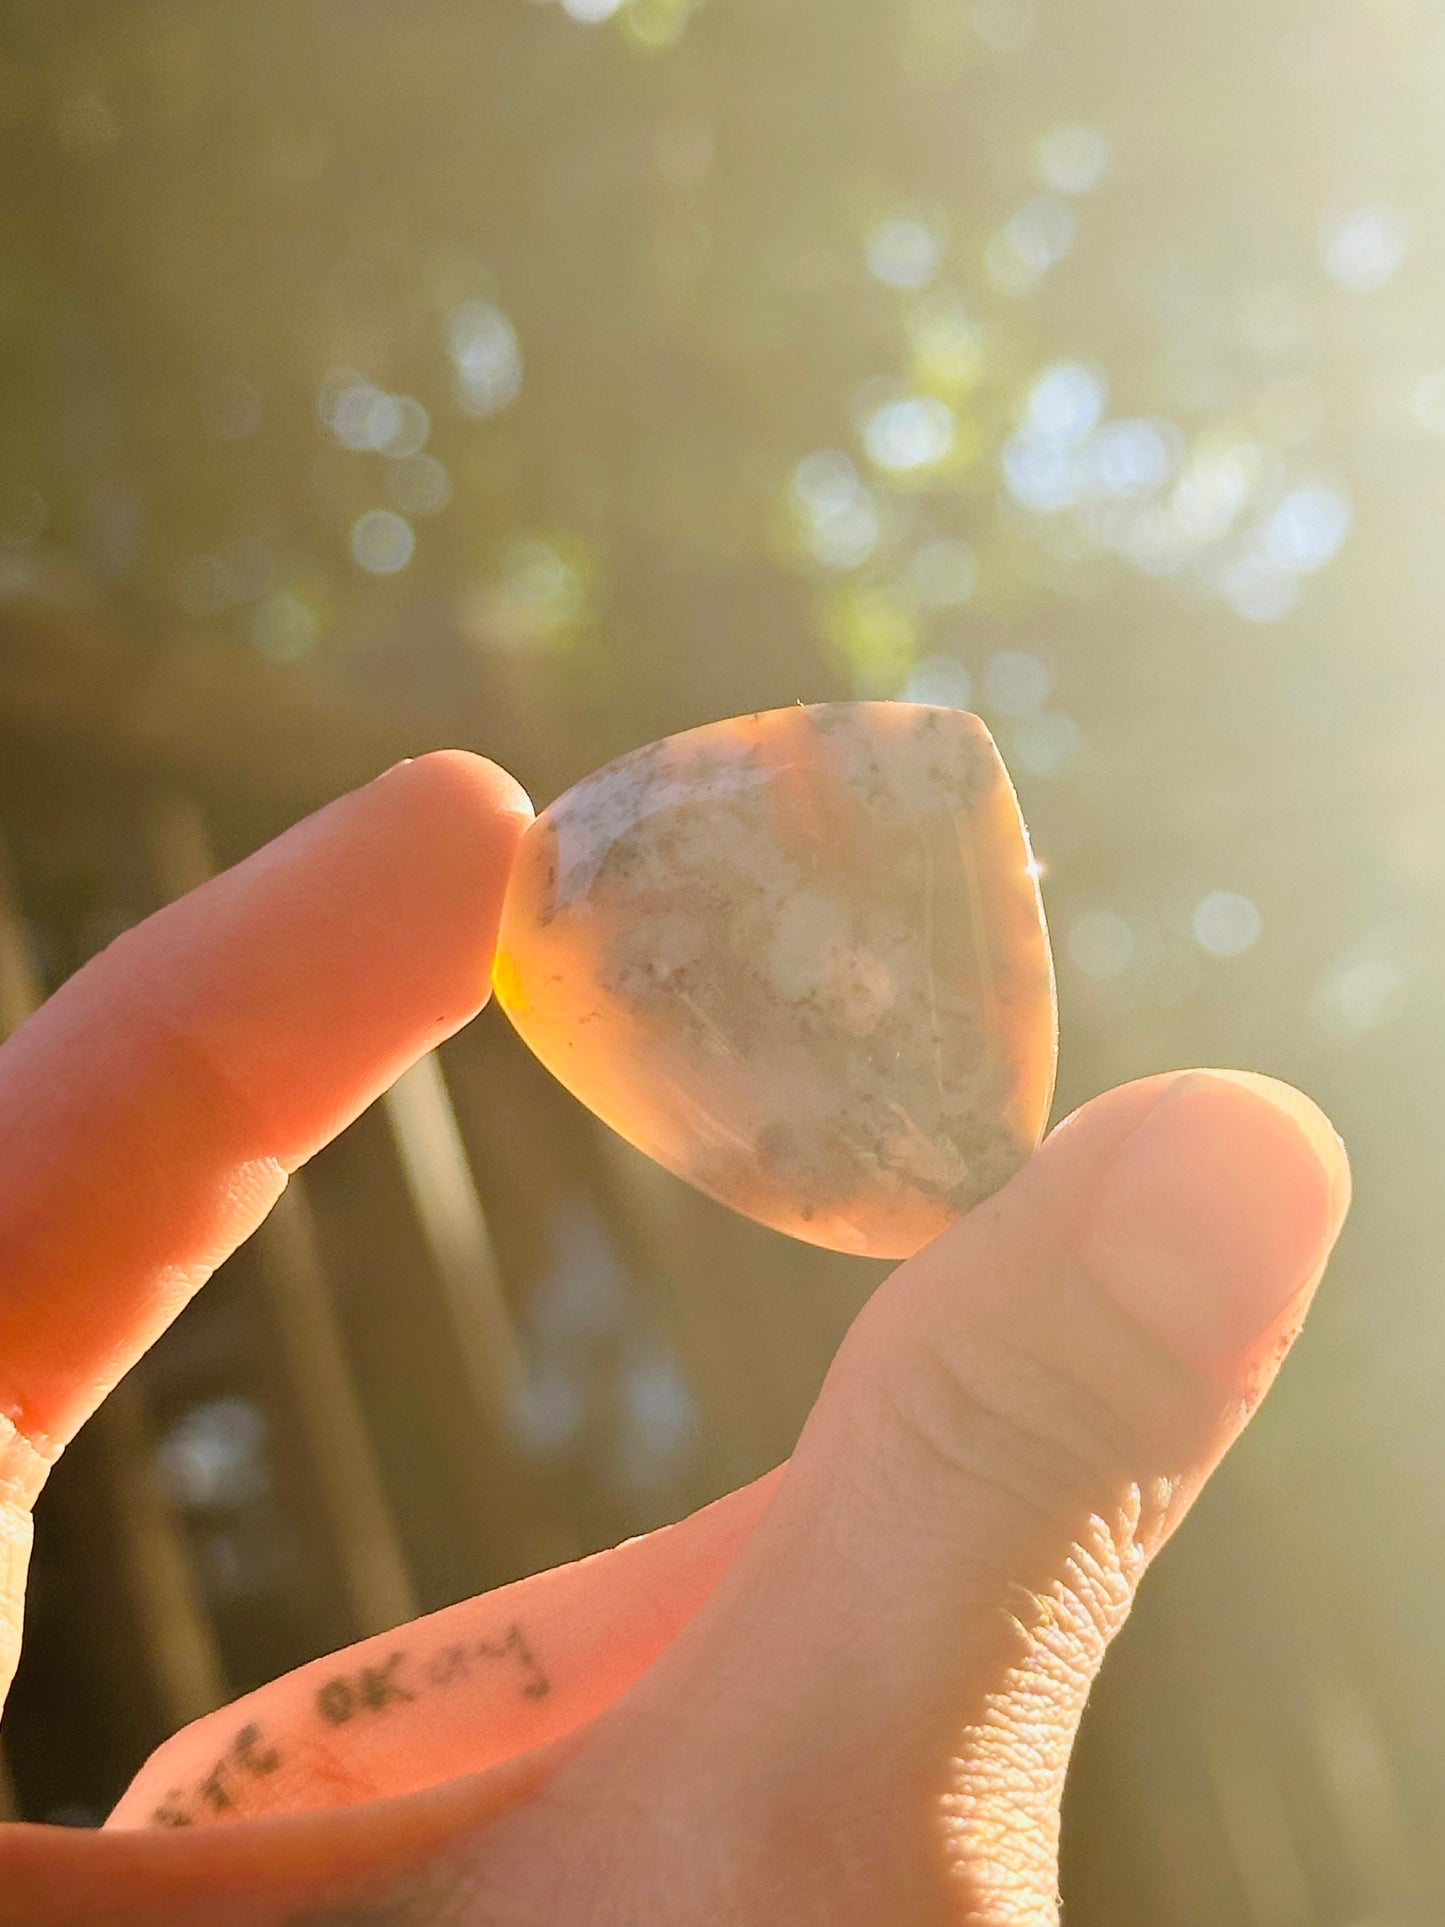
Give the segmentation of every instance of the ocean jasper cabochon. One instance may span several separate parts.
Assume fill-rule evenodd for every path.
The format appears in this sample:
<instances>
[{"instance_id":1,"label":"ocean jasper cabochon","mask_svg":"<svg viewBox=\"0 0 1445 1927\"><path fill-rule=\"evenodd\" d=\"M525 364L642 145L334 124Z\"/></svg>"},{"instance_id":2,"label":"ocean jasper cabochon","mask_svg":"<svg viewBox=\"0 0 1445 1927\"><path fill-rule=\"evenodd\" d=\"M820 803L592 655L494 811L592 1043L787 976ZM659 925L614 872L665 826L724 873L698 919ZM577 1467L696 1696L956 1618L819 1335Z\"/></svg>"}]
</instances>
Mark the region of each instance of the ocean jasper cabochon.
<instances>
[{"instance_id":1,"label":"ocean jasper cabochon","mask_svg":"<svg viewBox=\"0 0 1445 1927\"><path fill-rule=\"evenodd\" d=\"M1052 963L1026 831L1003 763L984 724L971 714L930 706L868 701L789 708L716 722L638 749L573 786L525 832L505 906L494 975L497 999L540 1060L605 1122L670 1170L744 1214L813 1244L874 1257L907 1256L1004 1182L1038 1143L1051 1100L1057 1049Z\"/></svg>"}]
</instances>

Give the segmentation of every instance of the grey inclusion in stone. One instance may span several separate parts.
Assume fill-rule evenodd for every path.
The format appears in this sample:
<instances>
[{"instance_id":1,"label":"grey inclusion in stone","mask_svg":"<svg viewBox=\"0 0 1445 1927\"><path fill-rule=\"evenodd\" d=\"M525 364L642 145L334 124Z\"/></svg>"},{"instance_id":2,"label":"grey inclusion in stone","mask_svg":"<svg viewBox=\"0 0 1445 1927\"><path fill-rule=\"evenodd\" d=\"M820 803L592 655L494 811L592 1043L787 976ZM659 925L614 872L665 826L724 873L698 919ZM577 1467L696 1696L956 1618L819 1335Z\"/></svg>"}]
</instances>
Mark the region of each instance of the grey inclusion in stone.
<instances>
[{"instance_id":1,"label":"grey inclusion in stone","mask_svg":"<svg viewBox=\"0 0 1445 1927\"><path fill-rule=\"evenodd\" d=\"M750 1158L800 1199L804 1217L843 1207L864 1185L908 1187L959 1212L996 1187L1019 1163L1024 1150L999 1121L1008 1093L1002 1067L990 1063L976 1009L934 962L940 946L965 944L967 907L957 879L957 819L998 774L984 746L941 729L934 711L911 720L909 754L890 758L847 705L806 712L826 752L824 821L847 833L849 849L809 846L782 773L755 762L674 776L663 757L629 771L626 791L593 822L590 846L579 859L599 914L616 922L599 981L641 1016L656 1015L689 1039L699 1059L741 1057L766 1065L773 1107L753 1120L751 1147L700 1150L690 1174L702 1188L727 1196L743 1186Z\"/></svg>"},{"instance_id":2,"label":"grey inclusion in stone","mask_svg":"<svg viewBox=\"0 0 1445 1927\"><path fill-rule=\"evenodd\" d=\"M1052 1088L1056 1022L1047 941L1026 834L1000 759L978 718L907 704L872 703L778 710L704 726L638 751L574 786L524 836L503 912L495 975L498 1001L543 1062L602 1118L667 1167L760 1221L838 1250L905 1256L1012 1173L1042 1129Z\"/></svg>"}]
</instances>

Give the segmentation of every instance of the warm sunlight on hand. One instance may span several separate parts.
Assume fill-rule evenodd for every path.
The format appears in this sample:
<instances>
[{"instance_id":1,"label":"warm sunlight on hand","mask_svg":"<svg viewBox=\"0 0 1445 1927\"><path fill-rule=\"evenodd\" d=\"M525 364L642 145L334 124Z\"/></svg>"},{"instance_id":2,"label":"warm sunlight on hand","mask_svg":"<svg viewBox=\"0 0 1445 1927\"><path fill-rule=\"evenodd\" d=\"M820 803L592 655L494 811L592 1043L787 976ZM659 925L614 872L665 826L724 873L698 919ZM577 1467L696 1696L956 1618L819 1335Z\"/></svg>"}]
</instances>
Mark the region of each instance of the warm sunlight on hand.
<instances>
[{"instance_id":1,"label":"warm sunlight on hand","mask_svg":"<svg viewBox=\"0 0 1445 1927\"><path fill-rule=\"evenodd\" d=\"M547 1927L1042 1927L1057 1919L1058 1801L1088 1689L1143 1573L1253 1409L1300 1324L1349 1202L1343 1148L1316 1107L1283 1085L1242 1073L1187 1072L1122 1086L1075 1112L1006 1188L893 1274L851 1329L789 1465L674 1527L442 1612L305 1667L176 1735L147 1763L100 1834L19 1825L0 1832L0 1922L20 1927L342 1927L348 1922ZM502 892L529 806L512 779L481 759L450 752L400 766L128 934L74 977L0 1052L0 1693L17 1657L32 1507L57 1452L220 1261L256 1228L294 1171L417 1058L469 1020L485 999Z\"/></svg>"}]
</instances>

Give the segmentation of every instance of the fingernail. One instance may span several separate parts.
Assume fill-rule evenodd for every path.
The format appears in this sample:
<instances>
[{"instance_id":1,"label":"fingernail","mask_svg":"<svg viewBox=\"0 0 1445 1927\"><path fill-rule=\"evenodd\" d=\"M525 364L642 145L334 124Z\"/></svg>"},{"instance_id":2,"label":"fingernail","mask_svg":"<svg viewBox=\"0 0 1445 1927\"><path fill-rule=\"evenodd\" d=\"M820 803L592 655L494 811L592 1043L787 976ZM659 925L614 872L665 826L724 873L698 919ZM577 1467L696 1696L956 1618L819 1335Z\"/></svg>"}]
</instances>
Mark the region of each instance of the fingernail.
<instances>
[{"instance_id":1,"label":"fingernail","mask_svg":"<svg viewBox=\"0 0 1445 1927\"><path fill-rule=\"evenodd\" d=\"M1178 1076L1121 1146L1081 1227L1078 1250L1091 1273L1137 1321L1186 1364L1227 1381L1238 1377L1241 1366L1278 1345L1281 1335L1299 1321L1348 1209L1351 1181L1344 1147L1327 1118L1308 1098L1273 1079L1246 1072L1197 1071Z\"/></svg>"}]
</instances>

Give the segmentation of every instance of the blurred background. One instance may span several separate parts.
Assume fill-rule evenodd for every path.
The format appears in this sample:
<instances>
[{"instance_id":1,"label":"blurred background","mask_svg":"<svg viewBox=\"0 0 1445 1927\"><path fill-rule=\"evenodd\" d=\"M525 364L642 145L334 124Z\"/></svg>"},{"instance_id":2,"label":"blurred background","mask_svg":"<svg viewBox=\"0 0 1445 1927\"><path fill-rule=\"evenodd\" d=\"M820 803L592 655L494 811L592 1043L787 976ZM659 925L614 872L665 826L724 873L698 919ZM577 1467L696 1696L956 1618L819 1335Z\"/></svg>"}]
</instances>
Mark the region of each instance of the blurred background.
<instances>
[{"instance_id":1,"label":"blurred background","mask_svg":"<svg viewBox=\"0 0 1445 1927\"><path fill-rule=\"evenodd\" d=\"M1072 1785L1065 1888L1072 1927L1429 1927L1445 1895L1444 1344L1437 1245L1445 892L1445 20L1422 0L1220 0L1204 10L1127 0L347 0L0 0L0 1028L129 922L398 756L457 742L507 762L543 804L601 761L669 730L794 699L895 695L977 708L1011 762L1043 866L1063 1003L1060 1113L1109 1082L1181 1063L1252 1065L1304 1084L1333 1112L1355 1157L1357 1207L1307 1338L1276 1395L1155 1577L1096 1694ZM490 1010L327 1152L68 1452L41 1504L25 1663L4 1728L12 1812L93 1825L151 1746L177 1723L339 1642L673 1517L785 1455L842 1329L879 1274L737 1221L628 1152L559 1092Z\"/></svg>"}]
</instances>

